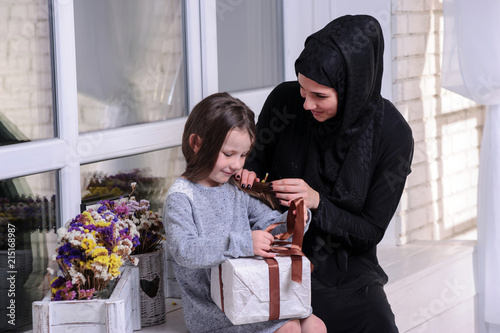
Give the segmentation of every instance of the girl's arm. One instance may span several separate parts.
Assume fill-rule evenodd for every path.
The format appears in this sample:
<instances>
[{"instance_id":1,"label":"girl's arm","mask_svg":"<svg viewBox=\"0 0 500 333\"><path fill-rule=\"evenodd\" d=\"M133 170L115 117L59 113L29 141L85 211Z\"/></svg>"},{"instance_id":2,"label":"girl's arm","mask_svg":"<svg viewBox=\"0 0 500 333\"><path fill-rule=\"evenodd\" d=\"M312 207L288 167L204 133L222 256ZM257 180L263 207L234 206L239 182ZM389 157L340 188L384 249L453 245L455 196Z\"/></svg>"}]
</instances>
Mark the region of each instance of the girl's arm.
<instances>
[{"instance_id":1,"label":"girl's arm","mask_svg":"<svg viewBox=\"0 0 500 333\"><path fill-rule=\"evenodd\" d=\"M288 211L281 214L278 210L273 210L259 200L251 196L249 202L248 214L250 223L252 230L264 230L270 225L274 223L286 222L287 220ZM272 233L274 235L286 232L287 228L286 223L282 223L273 230ZM312 215L310 210L306 208L305 217L306 224L304 230L305 232L310 224Z\"/></svg>"},{"instance_id":2,"label":"girl's arm","mask_svg":"<svg viewBox=\"0 0 500 333\"><path fill-rule=\"evenodd\" d=\"M219 264L226 259L254 255L253 248L252 237L250 229L243 231L230 231L221 235L216 235L201 236L195 223L191 202L186 195L179 193L173 193L167 197L164 209L164 223L168 248L176 262L179 265L192 268L208 268Z\"/></svg>"}]
</instances>

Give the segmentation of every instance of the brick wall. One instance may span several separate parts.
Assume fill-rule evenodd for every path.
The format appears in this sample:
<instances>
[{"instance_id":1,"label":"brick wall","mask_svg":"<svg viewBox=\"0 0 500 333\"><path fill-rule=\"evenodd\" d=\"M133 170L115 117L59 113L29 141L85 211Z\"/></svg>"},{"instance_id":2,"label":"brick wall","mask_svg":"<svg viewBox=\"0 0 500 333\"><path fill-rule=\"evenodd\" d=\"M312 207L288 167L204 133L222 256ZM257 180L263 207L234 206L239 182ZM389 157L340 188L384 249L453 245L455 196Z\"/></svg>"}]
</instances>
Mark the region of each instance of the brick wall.
<instances>
[{"instance_id":1,"label":"brick wall","mask_svg":"<svg viewBox=\"0 0 500 333\"><path fill-rule=\"evenodd\" d=\"M464 231L475 227L476 219L476 207L477 181L481 136L484 119L484 107L440 87L443 37L443 23L442 2L437 0L408 1L392 0L393 101L408 121L413 131L415 142L415 150L412 168L401 202L399 216L401 223L397 228L399 243L403 244L417 240L439 240L452 237Z\"/></svg>"}]
</instances>

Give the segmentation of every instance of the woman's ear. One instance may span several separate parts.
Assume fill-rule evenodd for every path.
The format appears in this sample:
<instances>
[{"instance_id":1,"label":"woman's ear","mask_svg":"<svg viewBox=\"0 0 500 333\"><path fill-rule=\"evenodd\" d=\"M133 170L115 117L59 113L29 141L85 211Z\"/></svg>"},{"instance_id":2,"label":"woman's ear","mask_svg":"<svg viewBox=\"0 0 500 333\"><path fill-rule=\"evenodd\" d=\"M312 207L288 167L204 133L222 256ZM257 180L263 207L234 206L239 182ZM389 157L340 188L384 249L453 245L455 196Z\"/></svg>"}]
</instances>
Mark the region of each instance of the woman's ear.
<instances>
[{"instance_id":1,"label":"woman's ear","mask_svg":"<svg viewBox=\"0 0 500 333\"><path fill-rule=\"evenodd\" d=\"M198 135L193 133L189 137L189 142L190 146L196 154L198 152L201 146L201 139Z\"/></svg>"}]
</instances>

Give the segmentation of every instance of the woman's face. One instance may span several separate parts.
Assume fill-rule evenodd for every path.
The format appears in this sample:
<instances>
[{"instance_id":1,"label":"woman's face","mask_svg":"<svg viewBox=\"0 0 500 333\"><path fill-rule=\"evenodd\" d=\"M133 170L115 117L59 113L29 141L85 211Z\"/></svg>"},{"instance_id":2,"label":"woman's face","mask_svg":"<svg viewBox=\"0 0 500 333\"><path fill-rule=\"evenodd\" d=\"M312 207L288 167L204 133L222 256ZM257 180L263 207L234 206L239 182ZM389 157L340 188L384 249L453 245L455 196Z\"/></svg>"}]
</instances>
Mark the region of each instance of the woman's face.
<instances>
[{"instance_id":1,"label":"woman's face","mask_svg":"<svg viewBox=\"0 0 500 333\"><path fill-rule=\"evenodd\" d=\"M298 80L300 87L301 96L305 99L303 106L305 110L309 110L317 121L322 122L332 118L337 114L338 100L337 92L332 88L320 84L306 77L299 73L298 76Z\"/></svg>"}]
</instances>

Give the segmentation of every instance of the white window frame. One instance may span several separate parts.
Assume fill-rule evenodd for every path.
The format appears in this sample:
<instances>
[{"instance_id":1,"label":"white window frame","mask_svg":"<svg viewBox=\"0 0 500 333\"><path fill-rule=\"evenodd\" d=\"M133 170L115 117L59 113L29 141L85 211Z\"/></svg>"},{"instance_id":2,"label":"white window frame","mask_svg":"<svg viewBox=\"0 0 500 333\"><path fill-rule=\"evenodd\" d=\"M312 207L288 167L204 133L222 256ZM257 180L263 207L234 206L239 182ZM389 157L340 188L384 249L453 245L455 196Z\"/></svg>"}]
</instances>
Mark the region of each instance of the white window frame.
<instances>
[{"instance_id":1,"label":"white window frame","mask_svg":"<svg viewBox=\"0 0 500 333\"><path fill-rule=\"evenodd\" d=\"M79 134L78 127L78 112L73 0L50 0L53 18L54 90L56 95L54 107L57 121L55 127L59 137L0 147L0 179L6 179L49 171L58 171L58 185L59 210L62 224L75 217L80 211L81 196L80 165L105 159L122 157L179 146L186 117L119 128ZM185 23L188 43L186 50L192 48L193 56L187 60L190 85L187 92L189 109L201 98L201 84L195 84L199 81L201 69L199 47L197 24L198 18L185 15L190 19ZM185 11L196 12L196 1L187 1Z\"/></svg>"}]
</instances>

